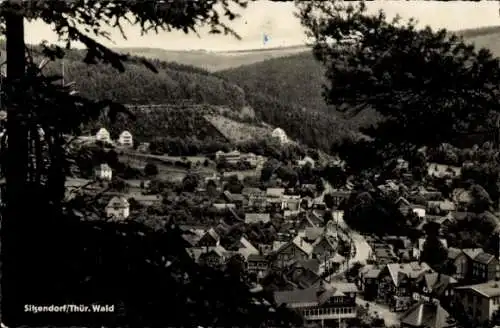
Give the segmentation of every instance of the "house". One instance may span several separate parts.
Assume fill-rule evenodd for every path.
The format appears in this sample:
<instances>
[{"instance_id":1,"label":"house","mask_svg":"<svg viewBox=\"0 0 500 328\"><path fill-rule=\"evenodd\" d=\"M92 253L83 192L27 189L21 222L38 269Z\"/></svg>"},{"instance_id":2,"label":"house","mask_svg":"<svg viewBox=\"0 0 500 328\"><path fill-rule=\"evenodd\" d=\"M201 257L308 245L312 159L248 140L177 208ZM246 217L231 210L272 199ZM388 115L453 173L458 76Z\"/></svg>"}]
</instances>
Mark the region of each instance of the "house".
<instances>
[{"instance_id":1,"label":"house","mask_svg":"<svg viewBox=\"0 0 500 328\"><path fill-rule=\"evenodd\" d=\"M428 303L422 302L418 302L406 311L401 317L400 322L401 322L400 327L403 328L451 328L456 327L455 321L445 309L439 304Z\"/></svg>"},{"instance_id":2,"label":"house","mask_svg":"<svg viewBox=\"0 0 500 328\"><path fill-rule=\"evenodd\" d=\"M334 207L338 207L337 208L346 202L350 197L352 193L351 191L342 191L338 190L330 193L330 194L332 197L334 205Z\"/></svg>"},{"instance_id":3,"label":"house","mask_svg":"<svg viewBox=\"0 0 500 328\"><path fill-rule=\"evenodd\" d=\"M428 201L427 204L427 210L436 213L442 214L446 214L448 213L456 210L456 206L455 203L454 203L449 200L444 200L442 201Z\"/></svg>"},{"instance_id":4,"label":"house","mask_svg":"<svg viewBox=\"0 0 500 328\"><path fill-rule=\"evenodd\" d=\"M475 256L472 260L472 281L480 283L492 280L500 280L500 263L497 257L491 254L485 252L481 252Z\"/></svg>"},{"instance_id":5,"label":"house","mask_svg":"<svg viewBox=\"0 0 500 328\"><path fill-rule=\"evenodd\" d=\"M294 220L298 216L301 211L299 210L284 210L283 212L283 216L285 220Z\"/></svg>"},{"instance_id":6,"label":"house","mask_svg":"<svg viewBox=\"0 0 500 328\"><path fill-rule=\"evenodd\" d=\"M265 192L262 190L258 188L250 187L244 187L241 192L242 195L248 198L252 197L253 196L264 196Z\"/></svg>"},{"instance_id":7,"label":"house","mask_svg":"<svg viewBox=\"0 0 500 328\"><path fill-rule=\"evenodd\" d=\"M132 134L128 131L123 131L119 136L118 140L118 144L124 147L133 147L133 139Z\"/></svg>"},{"instance_id":8,"label":"house","mask_svg":"<svg viewBox=\"0 0 500 328\"><path fill-rule=\"evenodd\" d=\"M448 275L434 272L432 273L425 273L416 279L414 289L413 295L413 299L417 301L434 302L438 303L442 300L448 301L447 303L452 300L453 290L457 283L457 280Z\"/></svg>"},{"instance_id":9,"label":"house","mask_svg":"<svg viewBox=\"0 0 500 328\"><path fill-rule=\"evenodd\" d=\"M162 199L162 195L148 195L138 194L140 195L135 195L131 198L135 200L138 203L143 206L150 206L157 205L161 204Z\"/></svg>"},{"instance_id":10,"label":"house","mask_svg":"<svg viewBox=\"0 0 500 328\"><path fill-rule=\"evenodd\" d=\"M215 154L216 161L217 160L224 160L228 163L233 164L239 163L237 162L241 161L241 153L237 150L236 150L226 153L222 151L217 151Z\"/></svg>"},{"instance_id":11,"label":"house","mask_svg":"<svg viewBox=\"0 0 500 328\"><path fill-rule=\"evenodd\" d=\"M283 244L274 252L273 257L273 264L278 267L285 267L290 263L297 260L304 260L312 258L313 249L312 245L304 241L300 236L296 236L292 241Z\"/></svg>"},{"instance_id":12,"label":"house","mask_svg":"<svg viewBox=\"0 0 500 328\"><path fill-rule=\"evenodd\" d=\"M95 177L100 180L112 181L112 170L108 164L104 163L96 167L94 170Z\"/></svg>"},{"instance_id":13,"label":"house","mask_svg":"<svg viewBox=\"0 0 500 328\"><path fill-rule=\"evenodd\" d=\"M203 233L194 229L180 229L183 230L183 231L181 235L184 242L185 249L186 248L190 248L188 249L194 248L203 235Z\"/></svg>"},{"instance_id":14,"label":"house","mask_svg":"<svg viewBox=\"0 0 500 328\"><path fill-rule=\"evenodd\" d=\"M231 257L231 253L225 250L222 246L218 245L214 247L209 247L203 252L199 255L197 263L213 267L218 267L224 264Z\"/></svg>"},{"instance_id":15,"label":"house","mask_svg":"<svg viewBox=\"0 0 500 328\"><path fill-rule=\"evenodd\" d=\"M238 245L237 246L238 250L237 252L247 261L249 256L252 255L257 255L259 254L259 250L252 245L246 238L242 236L239 241Z\"/></svg>"},{"instance_id":16,"label":"house","mask_svg":"<svg viewBox=\"0 0 500 328\"><path fill-rule=\"evenodd\" d=\"M426 207L421 205L411 204L408 200L403 197L400 197L396 202L396 207L397 205L400 211L403 215L407 215L410 211L417 215L417 217L422 218L424 218L426 213Z\"/></svg>"},{"instance_id":17,"label":"house","mask_svg":"<svg viewBox=\"0 0 500 328\"><path fill-rule=\"evenodd\" d=\"M237 206L233 203L213 203L212 205L215 209L220 210L228 210L230 208L235 209L236 207Z\"/></svg>"},{"instance_id":18,"label":"house","mask_svg":"<svg viewBox=\"0 0 500 328\"><path fill-rule=\"evenodd\" d=\"M324 231L324 229L319 227L314 226L316 227L305 227L305 229L301 230L299 230L298 234L302 239L310 244L314 243L318 238L323 235Z\"/></svg>"},{"instance_id":19,"label":"house","mask_svg":"<svg viewBox=\"0 0 500 328\"><path fill-rule=\"evenodd\" d=\"M258 254L250 254L247 259L247 270L248 272L257 274L261 273L261 274L266 272L269 268L269 263L266 257L266 256Z\"/></svg>"},{"instance_id":20,"label":"house","mask_svg":"<svg viewBox=\"0 0 500 328\"><path fill-rule=\"evenodd\" d=\"M96 141L98 141L106 143L111 143L111 139L110 134L105 128L100 128L96 135Z\"/></svg>"},{"instance_id":21,"label":"house","mask_svg":"<svg viewBox=\"0 0 500 328\"><path fill-rule=\"evenodd\" d=\"M216 231L212 228L210 228L200 239L197 244L197 247L215 247L219 245L220 243L220 237Z\"/></svg>"},{"instance_id":22,"label":"house","mask_svg":"<svg viewBox=\"0 0 500 328\"><path fill-rule=\"evenodd\" d=\"M424 198L425 200L430 201L437 201L443 198L442 192L438 191L433 188L427 188L423 186L418 186L417 189L412 191L411 194L414 195L418 195Z\"/></svg>"},{"instance_id":23,"label":"house","mask_svg":"<svg viewBox=\"0 0 500 328\"><path fill-rule=\"evenodd\" d=\"M358 284L359 288L363 291L365 300L369 301L376 300L378 293L378 280L381 270L381 269L376 266L372 265L368 265L362 268L361 268L358 274L359 275Z\"/></svg>"},{"instance_id":24,"label":"house","mask_svg":"<svg viewBox=\"0 0 500 328\"><path fill-rule=\"evenodd\" d=\"M301 167L305 167L308 163L312 169L313 168L315 167L315 161L310 157L309 156L305 156L303 159L298 161L297 164Z\"/></svg>"},{"instance_id":25,"label":"house","mask_svg":"<svg viewBox=\"0 0 500 328\"><path fill-rule=\"evenodd\" d=\"M314 241L312 245L313 249L312 253L313 257L319 259L323 261L332 257L337 253L338 249L338 241L331 236L322 235Z\"/></svg>"},{"instance_id":26,"label":"house","mask_svg":"<svg viewBox=\"0 0 500 328\"><path fill-rule=\"evenodd\" d=\"M250 224L267 223L271 221L270 214L268 213L245 213L245 224Z\"/></svg>"},{"instance_id":27,"label":"house","mask_svg":"<svg viewBox=\"0 0 500 328\"><path fill-rule=\"evenodd\" d=\"M284 210L288 209L289 210L295 211L299 210L300 206L300 196L292 195L283 195L282 200L282 209Z\"/></svg>"},{"instance_id":28,"label":"house","mask_svg":"<svg viewBox=\"0 0 500 328\"><path fill-rule=\"evenodd\" d=\"M236 194L232 193L227 190L223 192L224 196L224 197L228 203L232 203L236 205L237 206L243 206L246 200L245 197L241 194Z\"/></svg>"},{"instance_id":29,"label":"house","mask_svg":"<svg viewBox=\"0 0 500 328\"><path fill-rule=\"evenodd\" d=\"M376 243L372 245L372 257L378 264L385 265L391 263L392 263L398 260L398 258L392 246L387 244Z\"/></svg>"},{"instance_id":30,"label":"house","mask_svg":"<svg viewBox=\"0 0 500 328\"><path fill-rule=\"evenodd\" d=\"M461 167L443 164L433 163L429 163L427 171L428 176L432 177L441 178L452 178L459 177L461 174Z\"/></svg>"},{"instance_id":31,"label":"house","mask_svg":"<svg viewBox=\"0 0 500 328\"><path fill-rule=\"evenodd\" d=\"M271 137L277 139L280 144L285 144L289 142L287 135L284 130L280 128L277 128L273 130L271 134Z\"/></svg>"},{"instance_id":32,"label":"house","mask_svg":"<svg viewBox=\"0 0 500 328\"><path fill-rule=\"evenodd\" d=\"M266 195L263 193L261 194L256 194L248 196L248 201L247 206L255 208L259 208L262 209L267 208L268 204Z\"/></svg>"},{"instance_id":33,"label":"house","mask_svg":"<svg viewBox=\"0 0 500 328\"><path fill-rule=\"evenodd\" d=\"M460 305L461 308L480 323L483 323L491 318L494 313L500 309L500 284L495 281L489 281L484 283L457 287L455 289L455 302Z\"/></svg>"},{"instance_id":34,"label":"house","mask_svg":"<svg viewBox=\"0 0 500 328\"><path fill-rule=\"evenodd\" d=\"M308 288L320 282L321 279L318 273L319 271L320 263L315 259L308 260L303 260L297 261L288 266L287 270L285 273L285 277L299 288L304 289Z\"/></svg>"},{"instance_id":35,"label":"house","mask_svg":"<svg viewBox=\"0 0 500 328\"><path fill-rule=\"evenodd\" d=\"M423 272L433 272L431 268L425 263L411 262L409 263L393 263L385 265L380 272L378 279L378 293L377 298L381 301L389 305L396 311L406 310L412 302L411 291L415 281Z\"/></svg>"},{"instance_id":36,"label":"house","mask_svg":"<svg viewBox=\"0 0 500 328\"><path fill-rule=\"evenodd\" d=\"M139 152L144 153L148 153L150 150L150 143L144 142L142 142L138 145L137 150Z\"/></svg>"},{"instance_id":37,"label":"house","mask_svg":"<svg viewBox=\"0 0 500 328\"><path fill-rule=\"evenodd\" d=\"M313 286L306 289L300 289L288 291L281 291L275 292L274 297L275 301L278 306L284 305L299 312L303 316L306 321L322 323L325 320L337 320L356 318L357 314L356 307L356 299L357 289L355 285L351 283L335 283L325 286Z\"/></svg>"},{"instance_id":38,"label":"house","mask_svg":"<svg viewBox=\"0 0 500 328\"><path fill-rule=\"evenodd\" d=\"M321 226L323 222L319 222L316 218L315 216L311 215L307 212L303 211L305 212L300 212L297 217L297 219L296 228L300 230L304 230L309 227L313 228L317 228Z\"/></svg>"},{"instance_id":39,"label":"house","mask_svg":"<svg viewBox=\"0 0 500 328\"><path fill-rule=\"evenodd\" d=\"M108 204L105 209L106 215L109 218L120 219L124 219L130 216L130 205L127 199L123 197L116 196L112 198Z\"/></svg>"},{"instance_id":40,"label":"house","mask_svg":"<svg viewBox=\"0 0 500 328\"><path fill-rule=\"evenodd\" d=\"M266 197L269 199L281 199L285 192L285 188L267 188L266 191Z\"/></svg>"},{"instance_id":41,"label":"house","mask_svg":"<svg viewBox=\"0 0 500 328\"><path fill-rule=\"evenodd\" d=\"M455 269L455 273L453 277L458 280L464 280L469 276L469 272L468 272L470 264L470 260L466 253L461 249L450 247L448 250L448 261L452 264ZM479 250L482 252L482 249ZM474 255L472 258L476 256Z\"/></svg>"},{"instance_id":42,"label":"house","mask_svg":"<svg viewBox=\"0 0 500 328\"><path fill-rule=\"evenodd\" d=\"M456 205L457 209L462 210L466 210L469 205L473 203L473 198L472 194L468 190L461 188L457 188L452 191L452 196L453 200Z\"/></svg>"}]
</instances>

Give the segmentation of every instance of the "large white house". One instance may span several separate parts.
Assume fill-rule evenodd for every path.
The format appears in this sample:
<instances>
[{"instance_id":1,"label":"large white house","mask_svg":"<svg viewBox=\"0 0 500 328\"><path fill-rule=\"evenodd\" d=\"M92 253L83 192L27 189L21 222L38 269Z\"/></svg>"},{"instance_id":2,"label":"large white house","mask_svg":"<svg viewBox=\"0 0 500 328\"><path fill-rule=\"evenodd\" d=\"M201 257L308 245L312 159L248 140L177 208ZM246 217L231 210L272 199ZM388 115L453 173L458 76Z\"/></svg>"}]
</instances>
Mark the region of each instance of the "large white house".
<instances>
[{"instance_id":1,"label":"large white house","mask_svg":"<svg viewBox=\"0 0 500 328\"><path fill-rule=\"evenodd\" d=\"M133 147L133 139L132 134L128 131L124 131L119 135L118 144L125 147Z\"/></svg>"},{"instance_id":2,"label":"large white house","mask_svg":"<svg viewBox=\"0 0 500 328\"><path fill-rule=\"evenodd\" d=\"M112 198L108 204L105 209L106 213L107 218L122 219L126 219L130 214L130 205L128 201L125 197L120 197L116 196Z\"/></svg>"},{"instance_id":3,"label":"large white house","mask_svg":"<svg viewBox=\"0 0 500 328\"><path fill-rule=\"evenodd\" d=\"M111 143L111 139L109 131L104 128L100 128L96 135L96 140L99 141L107 143Z\"/></svg>"},{"instance_id":4,"label":"large white house","mask_svg":"<svg viewBox=\"0 0 500 328\"><path fill-rule=\"evenodd\" d=\"M281 144L284 144L288 142L288 138L284 130L280 128L275 128L277 129L273 130L271 136L274 138L278 139Z\"/></svg>"},{"instance_id":5,"label":"large white house","mask_svg":"<svg viewBox=\"0 0 500 328\"><path fill-rule=\"evenodd\" d=\"M112 170L109 166L108 164L104 163L105 164L101 164L95 168L95 177L100 180L104 180L109 181L112 179Z\"/></svg>"}]
</instances>

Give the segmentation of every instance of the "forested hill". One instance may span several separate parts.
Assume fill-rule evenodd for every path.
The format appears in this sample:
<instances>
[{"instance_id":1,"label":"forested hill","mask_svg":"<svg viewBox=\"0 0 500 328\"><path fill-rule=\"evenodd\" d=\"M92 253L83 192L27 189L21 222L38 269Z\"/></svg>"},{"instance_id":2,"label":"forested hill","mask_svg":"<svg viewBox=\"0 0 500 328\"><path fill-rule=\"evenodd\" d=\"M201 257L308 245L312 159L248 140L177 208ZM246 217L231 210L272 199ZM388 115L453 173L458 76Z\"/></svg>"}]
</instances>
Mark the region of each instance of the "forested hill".
<instances>
[{"instance_id":1,"label":"forested hill","mask_svg":"<svg viewBox=\"0 0 500 328\"><path fill-rule=\"evenodd\" d=\"M152 72L144 66L139 57L134 57L126 65L126 72L120 73L111 67L99 64L91 65L83 64L83 52L77 51L71 51L64 59L65 82L75 81L76 89L83 95L96 99L109 99L128 104L179 104L188 102L227 106L237 112L246 105L250 105L254 109L257 121L261 120L273 126L278 126L284 129L291 137L311 147L329 150L332 143L356 135L357 124L353 124L337 116L311 111L311 106L299 106L282 101L259 90L246 91L238 85L229 81L225 78L195 67L173 63L168 63L157 60L150 60L160 73ZM46 68L46 74L61 74L63 65L60 60L50 63ZM41 61L41 57L37 57L37 61Z\"/></svg>"},{"instance_id":2,"label":"forested hill","mask_svg":"<svg viewBox=\"0 0 500 328\"><path fill-rule=\"evenodd\" d=\"M330 113L336 113L333 107L326 105L322 95L322 86L325 80L323 67L321 63L315 60L311 51L307 51L281 58L274 58L243 66L235 67L217 72L217 74L231 82L239 85L247 92L256 92L263 93L284 104L293 104L306 107L311 110L315 110ZM489 48L495 56L500 56L500 25L482 28L470 29L456 32L456 34L463 36L465 40L480 48ZM372 122L376 118L370 113L365 113L363 117L356 118L360 121Z\"/></svg>"},{"instance_id":3,"label":"forested hill","mask_svg":"<svg viewBox=\"0 0 500 328\"><path fill-rule=\"evenodd\" d=\"M227 82L199 68L175 63L168 63L157 60L150 60L157 69L159 73L154 73L142 64L140 58L133 58L126 66L125 73L120 73L108 65L99 64L93 65L88 65L83 62L81 53L73 51L64 59L64 74L66 82L74 81L81 94L94 99L110 99L124 103L139 104L150 104L177 103L187 100L196 103L206 103L216 105L227 105L238 110L245 105L245 92L235 84ZM47 74L62 74L62 61L50 62L46 69Z\"/></svg>"}]
</instances>

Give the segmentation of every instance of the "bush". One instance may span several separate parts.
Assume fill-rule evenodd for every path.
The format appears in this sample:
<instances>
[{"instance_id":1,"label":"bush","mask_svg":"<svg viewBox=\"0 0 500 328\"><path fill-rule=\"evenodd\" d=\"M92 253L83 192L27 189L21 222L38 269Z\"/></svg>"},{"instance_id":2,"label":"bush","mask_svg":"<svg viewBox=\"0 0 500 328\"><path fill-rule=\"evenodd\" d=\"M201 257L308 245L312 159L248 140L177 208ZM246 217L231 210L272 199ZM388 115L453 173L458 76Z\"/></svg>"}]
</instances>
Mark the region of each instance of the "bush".
<instances>
[{"instance_id":1,"label":"bush","mask_svg":"<svg viewBox=\"0 0 500 328\"><path fill-rule=\"evenodd\" d=\"M152 163L147 163L144 168L144 173L148 176L154 176L158 174L158 169L157 165L156 165Z\"/></svg>"}]
</instances>

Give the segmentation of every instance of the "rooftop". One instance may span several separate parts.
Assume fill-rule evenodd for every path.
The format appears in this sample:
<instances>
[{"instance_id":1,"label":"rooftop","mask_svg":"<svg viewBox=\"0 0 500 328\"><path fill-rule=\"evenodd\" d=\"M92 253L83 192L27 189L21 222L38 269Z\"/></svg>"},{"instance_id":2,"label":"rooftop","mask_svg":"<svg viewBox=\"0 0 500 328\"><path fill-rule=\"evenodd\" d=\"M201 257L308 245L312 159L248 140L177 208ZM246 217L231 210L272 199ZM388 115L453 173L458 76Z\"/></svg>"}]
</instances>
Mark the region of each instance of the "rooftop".
<instances>
[{"instance_id":1,"label":"rooftop","mask_svg":"<svg viewBox=\"0 0 500 328\"><path fill-rule=\"evenodd\" d=\"M458 290L468 290L466 289L472 290L484 296L485 297L490 298L498 296L500 296L500 283L495 281L489 281L489 282L473 285L463 286L455 288Z\"/></svg>"}]
</instances>

